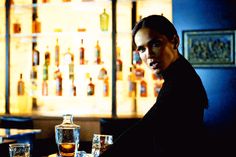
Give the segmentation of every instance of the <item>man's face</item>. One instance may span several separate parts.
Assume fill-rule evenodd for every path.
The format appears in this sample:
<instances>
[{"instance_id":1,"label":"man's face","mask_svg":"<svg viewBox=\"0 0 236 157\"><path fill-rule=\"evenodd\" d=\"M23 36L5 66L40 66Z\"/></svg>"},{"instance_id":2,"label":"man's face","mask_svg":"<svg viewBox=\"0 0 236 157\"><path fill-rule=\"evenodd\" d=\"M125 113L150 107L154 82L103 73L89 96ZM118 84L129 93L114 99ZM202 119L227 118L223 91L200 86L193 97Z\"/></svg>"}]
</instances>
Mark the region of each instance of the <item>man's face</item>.
<instances>
[{"instance_id":1,"label":"man's face","mask_svg":"<svg viewBox=\"0 0 236 157\"><path fill-rule=\"evenodd\" d=\"M177 39L177 43L169 40L168 39L165 35L162 35L157 32L152 30L148 28L141 28L135 35L134 40L137 46L137 49L141 58L154 72L154 73L158 74L162 72L172 63L178 58L178 51L176 47L178 46L178 41Z\"/></svg>"}]
</instances>

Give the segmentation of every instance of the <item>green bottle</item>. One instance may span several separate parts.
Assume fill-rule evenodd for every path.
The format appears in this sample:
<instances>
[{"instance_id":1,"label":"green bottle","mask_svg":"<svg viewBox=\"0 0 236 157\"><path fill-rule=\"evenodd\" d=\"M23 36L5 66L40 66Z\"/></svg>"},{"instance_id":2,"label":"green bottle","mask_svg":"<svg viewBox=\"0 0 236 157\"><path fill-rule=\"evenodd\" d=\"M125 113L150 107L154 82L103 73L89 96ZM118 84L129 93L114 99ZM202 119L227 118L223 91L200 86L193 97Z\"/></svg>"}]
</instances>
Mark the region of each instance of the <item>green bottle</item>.
<instances>
[{"instance_id":1,"label":"green bottle","mask_svg":"<svg viewBox=\"0 0 236 157\"><path fill-rule=\"evenodd\" d=\"M108 31L109 20L109 16L106 12L106 10L104 7L103 11L104 12L100 14L100 27L101 31Z\"/></svg>"}]
</instances>

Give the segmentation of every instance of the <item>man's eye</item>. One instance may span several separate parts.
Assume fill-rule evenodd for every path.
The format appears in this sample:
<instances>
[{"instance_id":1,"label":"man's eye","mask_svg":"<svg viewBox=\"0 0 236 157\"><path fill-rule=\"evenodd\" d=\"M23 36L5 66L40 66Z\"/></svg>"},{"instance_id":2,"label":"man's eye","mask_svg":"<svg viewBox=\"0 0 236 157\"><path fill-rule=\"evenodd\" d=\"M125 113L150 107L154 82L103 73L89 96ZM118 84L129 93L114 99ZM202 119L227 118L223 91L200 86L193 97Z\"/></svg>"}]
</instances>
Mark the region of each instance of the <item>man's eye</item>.
<instances>
[{"instance_id":1,"label":"man's eye","mask_svg":"<svg viewBox=\"0 0 236 157\"><path fill-rule=\"evenodd\" d=\"M158 41L154 43L153 42L152 47L157 48L155 47L160 47L161 46L161 42L158 42Z\"/></svg>"},{"instance_id":2,"label":"man's eye","mask_svg":"<svg viewBox=\"0 0 236 157\"><path fill-rule=\"evenodd\" d=\"M141 53L145 52L145 48L140 48L139 47L138 52Z\"/></svg>"}]
</instances>

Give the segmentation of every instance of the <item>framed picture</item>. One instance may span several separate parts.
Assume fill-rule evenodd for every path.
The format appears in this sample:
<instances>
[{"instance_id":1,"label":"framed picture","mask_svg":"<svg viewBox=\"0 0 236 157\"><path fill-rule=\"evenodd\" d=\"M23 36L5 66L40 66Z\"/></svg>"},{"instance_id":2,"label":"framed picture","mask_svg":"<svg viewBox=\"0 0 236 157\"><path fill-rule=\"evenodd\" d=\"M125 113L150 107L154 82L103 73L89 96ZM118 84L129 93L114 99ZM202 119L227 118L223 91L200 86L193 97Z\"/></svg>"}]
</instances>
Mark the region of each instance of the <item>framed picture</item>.
<instances>
[{"instance_id":1,"label":"framed picture","mask_svg":"<svg viewBox=\"0 0 236 157\"><path fill-rule=\"evenodd\" d=\"M193 31L187 30L189 31L183 31L183 53L185 58L195 67L233 67L236 65L235 54L235 41L236 31L234 30L191 30Z\"/></svg>"}]
</instances>

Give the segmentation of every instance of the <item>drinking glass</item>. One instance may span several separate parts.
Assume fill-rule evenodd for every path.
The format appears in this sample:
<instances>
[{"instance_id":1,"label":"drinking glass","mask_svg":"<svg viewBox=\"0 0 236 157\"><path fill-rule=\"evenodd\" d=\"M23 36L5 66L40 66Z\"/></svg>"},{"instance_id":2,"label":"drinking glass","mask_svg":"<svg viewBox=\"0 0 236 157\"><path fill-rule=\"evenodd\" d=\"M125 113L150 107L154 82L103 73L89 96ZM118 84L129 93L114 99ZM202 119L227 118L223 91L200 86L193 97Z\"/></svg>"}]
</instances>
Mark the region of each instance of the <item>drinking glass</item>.
<instances>
[{"instance_id":1,"label":"drinking glass","mask_svg":"<svg viewBox=\"0 0 236 157\"><path fill-rule=\"evenodd\" d=\"M114 144L113 143L113 136L111 135L95 134L93 135L92 144L92 155L93 153L94 157L97 157L105 151L109 146L110 145Z\"/></svg>"},{"instance_id":2,"label":"drinking glass","mask_svg":"<svg viewBox=\"0 0 236 157\"><path fill-rule=\"evenodd\" d=\"M30 144L26 143L16 143L14 144L9 144L9 153L10 157L30 157Z\"/></svg>"},{"instance_id":3,"label":"drinking glass","mask_svg":"<svg viewBox=\"0 0 236 157\"><path fill-rule=\"evenodd\" d=\"M73 116L70 114L66 114L64 115L63 116L63 120L62 124L58 125L55 126L55 134L56 142L58 147L59 155L62 157L74 157L78 150L79 145L80 127L80 126L73 123Z\"/></svg>"}]
</instances>

